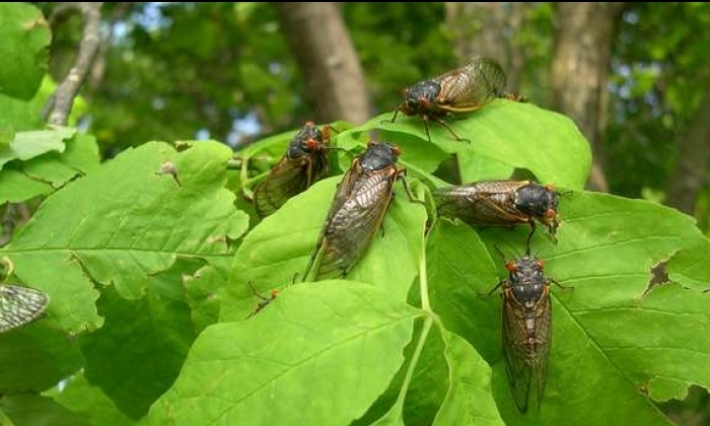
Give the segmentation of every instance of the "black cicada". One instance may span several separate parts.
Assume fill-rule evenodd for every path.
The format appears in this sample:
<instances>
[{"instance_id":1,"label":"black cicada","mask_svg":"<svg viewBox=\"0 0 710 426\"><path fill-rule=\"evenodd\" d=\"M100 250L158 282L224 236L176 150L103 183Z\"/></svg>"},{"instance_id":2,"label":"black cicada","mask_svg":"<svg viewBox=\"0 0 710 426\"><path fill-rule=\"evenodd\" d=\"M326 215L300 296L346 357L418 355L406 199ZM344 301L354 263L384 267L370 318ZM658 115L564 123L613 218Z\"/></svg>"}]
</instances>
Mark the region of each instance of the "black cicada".
<instances>
[{"instance_id":1,"label":"black cicada","mask_svg":"<svg viewBox=\"0 0 710 426\"><path fill-rule=\"evenodd\" d=\"M39 317L46 308L49 302L49 298L47 294L35 289L27 287L5 284L0 284L0 333L5 332L28 323Z\"/></svg>"},{"instance_id":2,"label":"black cicada","mask_svg":"<svg viewBox=\"0 0 710 426\"><path fill-rule=\"evenodd\" d=\"M405 171L398 168L396 162L401 150L386 143L370 142L366 151L357 157L339 184L324 226L322 230L314 253L304 275L304 280L308 278L311 268L316 264L315 280L327 279L346 275L368 248L377 231L381 226L393 196L395 180Z\"/></svg>"},{"instance_id":3,"label":"black cicada","mask_svg":"<svg viewBox=\"0 0 710 426\"><path fill-rule=\"evenodd\" d=\"M551 343L551 323L550 282L556 282L543 274L543 261L527 254L521 258L506 262L506 268L509 273L508 278L501 281L492 291L503 285L502 301L502 344L509 384L517 406L521 412L526 412L531 391L537 401L538 408L542 401L545 385L549 350Z\"/></svg>"},{"instance_id":4,"label":"black cicada","mask_svg":"<svg viewBox=\"0 0 710 426\"><path fill-rule=\"evenodd\" d=\"M521 223L529 223L533 231L536 220L547 226L553 237L559 224L557 217L558 213L558 194L552 185L542 185L528 180L522 181L494 180L492 181L482 181L466 185L437 188L433 194L438 213L443 216L453 218L458 218L473 226L511 226Z\"/></svg>"},{"instance_id":5,"label":"black cicada","mask_svg":"<svg viewBox=\"0 0 710 426\"><path fill-rule=\"evenodd\" d=\"M307 122L304 126L294 137L289 144L287 151L265 180L257 186L254 192L254 201L257 214L262 218L274 213L290 198L304 191L317 181L328 173L328 164L327 153L329 138L329 127L320 128L312 122Z\"/></svg>"},{"instance_id":6,"label":"black cicada","mask_svg":"<svg viewBox=\"0 0 710 426\"><path fill-rule=\"evenodd\" d=\"M392 122L396 119L397 113L401 112L408 116L418 115L423 119L427 136L431 142L428 121L432 120L442 125L453 135L456 140L467 140L460 137L442 118L451 113L467 112L479 109L495 98L503 96L507 77L500 65L494 60L487 58L476 58L469 64L432 79L422 81L404 90L404 100L395 111Z\"/></svg>"},{"instance_id":7,"label":"black cicada","mask_svg":"<svg viewBox=\"0 0 710 426\"><path fill-rule=\"evenodd\" d=\"M257 314L276 298L279 294L279 290L273 288L270 293L270 297L265 297L258 293L252 284L248 283L249 286L252 292L256 297L260 299L260 301L250 314L247 317L247 319Z\"/></svg>"}]
</instances>

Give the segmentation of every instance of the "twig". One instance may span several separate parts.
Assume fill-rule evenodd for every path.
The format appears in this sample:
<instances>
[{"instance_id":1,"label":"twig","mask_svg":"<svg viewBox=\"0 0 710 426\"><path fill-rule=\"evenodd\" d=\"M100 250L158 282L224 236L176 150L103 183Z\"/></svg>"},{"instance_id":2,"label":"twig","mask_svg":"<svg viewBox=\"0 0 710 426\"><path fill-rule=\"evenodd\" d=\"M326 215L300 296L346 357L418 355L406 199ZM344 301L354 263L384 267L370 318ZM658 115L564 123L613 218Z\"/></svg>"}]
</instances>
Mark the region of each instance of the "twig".
<instances>
[{"instance_id":1,"label":"twig","mask_svg":"<svg viewBox=\"0 0 710 426\"><path fill-rule=\"evenodd\" d=\"M45 106L45 116L50 124L59 125L66 125L74 100L80 88L87 76L98 51L100 43L100 10L103 4L102 2L68 2L62 4L62 8L72 7L80 11L84 19L84 27L77 60L62 83L58 87Z\"/></svg>"}]
</instances>

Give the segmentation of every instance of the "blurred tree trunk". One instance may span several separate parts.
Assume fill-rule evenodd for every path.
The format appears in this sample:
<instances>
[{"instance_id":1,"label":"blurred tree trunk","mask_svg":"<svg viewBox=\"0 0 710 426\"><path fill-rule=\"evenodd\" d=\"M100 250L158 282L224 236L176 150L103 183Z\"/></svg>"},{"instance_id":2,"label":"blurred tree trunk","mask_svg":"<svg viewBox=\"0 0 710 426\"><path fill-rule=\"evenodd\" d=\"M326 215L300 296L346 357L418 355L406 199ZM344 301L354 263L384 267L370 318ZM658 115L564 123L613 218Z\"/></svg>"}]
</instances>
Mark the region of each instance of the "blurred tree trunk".
<instances>
[{"instance_id":1,"label":"blurred tree trunk","mask_svg":"<svg viewBox=\"0 0 710 426\"><path fill-rule=\"evenodd\" d=\"M704 96L688 132L678 142L678 158L675 170L669 181L666 204L690 215L694 215L696 202L699 194L707 179L708 167L710 163L710 121L707 115L710 108L710 86L705 89Z\"/></svg>"},{"instance_id":2,"label":"blurred tree trunk","mask_svg":"<svg viewBox=\"0 0 710 426\"><path fill-rule=\"evenodd\" d=\"M277 7L278 19L284 36L293 53L304 78L306 92L304 96L315 112L314 120L320 122L328 122L336 120L346 120L356 124L366 121L370 116L370 112L365 81L360 62L340 13L337 2L323 2L319 3L307 2L286 3L278 2Z\"/></svg>"},{"instance_id":3,"label":"blurred tree trunk","mask_svg":"<svg viewBox=\"0 0 710 426\"><path fill-rule=\"evenodd\" d=\"M604 151L602 145L602 139L607 123L608 100L607 86L610 64L611 42L618 19L626 2L612 2L608 3L596 2L556 3L556 26L555 45L551 76L552 98L553 108L566 114L574 120L591 145L593 157L592 173L588 185L592 190L607 192L609 188L604 173Z\"/></svg>"},{"instance_id":4,"label":"blurred tree trunk","mask_svg":"<svg viewBox=\"0 0 710 426\"><path fill-rule=\"evenodd\" d=\"M468 63L475 56L486 56L497 60L506 71L508 78L507 89L517 93L520 89L521 76L525 58L523 49L514 41L524 22L525 13L532 3L520 2L447 2L445 6L447 27L452 32L454 39L454 51L460 64Z\"/></svg>"}]
</instances>

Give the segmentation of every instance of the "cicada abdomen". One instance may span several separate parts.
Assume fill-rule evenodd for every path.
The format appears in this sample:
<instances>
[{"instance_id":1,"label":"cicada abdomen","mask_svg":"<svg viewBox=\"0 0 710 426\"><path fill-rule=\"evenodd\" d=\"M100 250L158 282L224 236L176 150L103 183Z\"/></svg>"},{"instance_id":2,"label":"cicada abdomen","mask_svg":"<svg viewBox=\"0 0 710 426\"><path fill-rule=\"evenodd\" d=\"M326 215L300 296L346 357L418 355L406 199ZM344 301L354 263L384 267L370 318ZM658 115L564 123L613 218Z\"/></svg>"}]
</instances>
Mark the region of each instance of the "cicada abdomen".
<instances>
[{"instance_id":1,"label":"cicada abdomen","mask_svg":"<svg viewBox=\"0 0 710 426\"><path fill-rule=\"evenodd\" d=\"M311 122L307 122L304 126L294 137L289 144L287 151L265 180L257 186L254 192L254 201L257 214L262 218L274 213L290 198L301 193L328 173L328 165L327 152L329 140L329 127L320 128Z\"/></svg>"},{"instance_id":2,"label":"cicada abdomen","mask_svg":"<svg viewBox=\"0 0 710 426\"><path fill-rule=\"evenodd\" d=\"M29 323L39 317L46 308L49 302L49 296L41 291L32 288L7 284L0 284L0 333L5 332Z\"/></svg>"},{"instance_id":3,"label":"cicada abdomen","mask_svg":"<svg viewBox=\"0 0 710 426\"><path fill-rule=\"evenodd\" d=\"M400 152L399 148L385 143L370 142L366 151L355 159L339 185L313 255L304 275L304 281L309 275L311 268L315 266L315 280L319 280L345 276L352 268L369 247L376 233L381 226L393 196L395 181L404 172L395 165Z\"/></svg>"},{"instance_id":4,"label":"cicada abdomen","mask_svg":"<svg viewBox=\"0 0 710 426\"><path fill-rule=\"evenodd\" d=\"M510 275L495 288L502 286L502 345L509 384L517 406L521 412L527 411L531 397L537 407L541 404L545 387L549 353L551 342L551 326L550 279L546 278L543 272L544 262L527 254L521 258L506 262L506 268Z\"/></svg>"},{"instance_id":5,"label":"cicada abdomen","mask_svg":"<svg viewBox=\"0 0 710 426\"><path fill-rule=\"evenodd\" d=\"M438 214L450 218L457 218L473 226L512 226L523 223L529 223L534 230L535 220L548 227L549 231L554 235L559 225L558 218L558 194L552 185L544 185L531 181L492 180L463 185L438 188L433 192Z\"/></svg>"},{"instance_id":6,"label":"cicada abdomen","mask_svg":"<svg viewBox=\"0 0 710 426\"><path fill-rule=\"evenodd\" d=\"M476 58L469 64L432 79L422 81L404 90L404 100L395 111L392 122L396 119L397 113L401 112L408 116L418 115L424 122L427 138L431 141L429 130L428 121L434 121L440 124L448 130L456 140L468 140L459 136L443 119L447 114L473 111L483 107L492 100L503 95L506 82L506 74L498 63L492 59L486 58Z\"/></svg>"}]
</instances>

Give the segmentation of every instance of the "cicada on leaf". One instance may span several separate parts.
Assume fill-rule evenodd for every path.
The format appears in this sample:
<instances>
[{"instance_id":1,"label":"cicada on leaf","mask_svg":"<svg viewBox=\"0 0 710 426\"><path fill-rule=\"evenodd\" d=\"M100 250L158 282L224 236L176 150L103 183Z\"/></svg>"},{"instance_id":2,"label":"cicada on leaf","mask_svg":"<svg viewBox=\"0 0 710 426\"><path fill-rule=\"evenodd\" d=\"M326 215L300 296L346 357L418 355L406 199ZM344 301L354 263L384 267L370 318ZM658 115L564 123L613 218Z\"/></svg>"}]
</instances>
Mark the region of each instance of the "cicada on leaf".
<instances>
[{"instance_id":1,"label":"cicada on leaf","mask_svg":"<svg viewBox=\"0 0 710 426\"><path fill-rule=\"evenodd\" d=\"M551 319L550 282L556 282L543 274L544 262L527 254L521 258L505 263L509 274L507 278L501 281L491 292L502 286L502 345L509 384L517 406L521 412L526 412L532 398L539 409L544 394L549 352L551 345Z\"/></svg>"},{"instance_id":2,"label":"cicada on leaf","mask_svg":"<svg viewBox=\"0 0 710 426\"><path fill-rule=\"evenodd\" d=\"M437 77L419 82L409 87L404 90L404 100L397 108L391 121L394 122L399 111L408 116L418 115L424 122L427 138L431 142L428 123L430 120L440 124L449 131L456 140L463 141L468 141L461 137L444 121L444 117L452 113L459 113L472 111L482 108L492 100L503 95L507 77L501 66L495 60L488 58L476 58L469 64L458 68Z\"/></svg>"},{"instance_id":3,"label":"cicada on leaf","mask_svg":"<svg viewBox=\"0 0 710 426\"><path fill-rule=\"evenodd\" d=\"M437 207L438 214L445 217L457 218L473 226L512 226L523 223L529 223L534 233L536 220L548 227L550 233L554 236L559 225L558 216L558 194L552 185L544 185L528 180L521 181L503 180L491 180L462 185L437 188L432 194Z\"/></svg>"},{"instance_id":4,"label":"cicada on leaf","mask_svg":"<svg viewBox=\"0 0 710 426\"><path fill-rule=\"evenodd\" d=\"M315 266L315 280L339 277L344 277L366 251L382 224L394 194L394 185L397 179L404 174L404 169L398 168L396 164L400 149L386 143L370 142L366 151L355 158L351 166L339 184L325 223L318 240L317 246L304 274L304 281L308 278L311 268Z\"/></svg>"},{"instance_id":5,"label":"cicada on leaf","mask_svg":"<svg viewBox=\"0 0 710 426\"><path fill-rule=\"evenodd\" d=\"M49 303L49 296L41 291L32 288L8 284L0 284L0 333L19 327L31 322L40 316L46 308Z\"/></svg>"},{"instance_id":6,"label":"cicada on leaf","mask_svg":"<svg viewBox=\"0 0 710 426\"><path fill-rule=\"evenodd\" d=\"M328 173L328 164L327 153L330 135L330 130L329 126L319 127L312 122L307 122L290 142L287 151L281 159L272 169L266 179L255 188L254 195L254 203L257 214L262 218L274 213L290 198L303 192Z\"/></svg>"}]
</instances>

